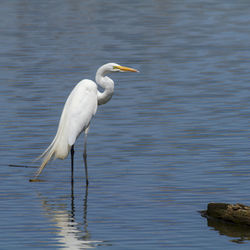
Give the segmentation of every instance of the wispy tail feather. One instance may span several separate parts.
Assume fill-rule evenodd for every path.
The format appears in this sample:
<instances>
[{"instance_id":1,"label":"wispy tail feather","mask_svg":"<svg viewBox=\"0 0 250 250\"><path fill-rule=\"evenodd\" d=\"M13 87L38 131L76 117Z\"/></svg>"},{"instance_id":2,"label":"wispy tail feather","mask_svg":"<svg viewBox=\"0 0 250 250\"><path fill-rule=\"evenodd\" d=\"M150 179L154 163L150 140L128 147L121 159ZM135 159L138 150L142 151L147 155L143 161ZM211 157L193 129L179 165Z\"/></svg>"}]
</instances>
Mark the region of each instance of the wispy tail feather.
<instances>
[{"instance_id":1,"label":"wispy tail feather","mask_svg":"<svg viewBox=\"0 0 250 250\"><path fill-rule=\"evenodd\" d=\"M57 132L52 142L46 150L37 158L34 160L38 160L43 157L43 161L36 173L33 180L35 181L42 171L48 162L50 161L52 157L57 158L64 159L68 154L71 147L68 143L68 140L67 133L68 128L67 124L69 123L64 122L65 118L65 109L64 109L61 116Z\"/></svg>"},{"instance_id":2,"label":"wispy tail feather","mask_svg":"<svg viewBox=\"0 0 250 250\"><path fill-rule=\"evenodd\" d=\"M55 152L49 152L45 157L41 165L37 171L34 178L35 179L39 176L44 168L50 160L54 153Z\"/></svg>"},{"instance_id":3,"label":"wispy tail feather","mask_svg":"<svg viewBox=\"0 0 250 250\"><path fill-rule=\"evenodd\" d=\"M59 136L56 135L51 143L47 149L40 155L36 158L35 159L34 161L37 161L41 159L42 158L44 158L45 161L46 154L47 156L52 149L56 141L56 138ZM51 158L53 156L52 154Z\"/></svg>"},{"instance_id":4,"label":"wispy tail feather","mask_svg":"<svg viewBox=\"0 0 250 250\"><path fill-rule=\"evenodd\" d=\"M35 159L35 161L40 159L43 158L43 161L41 165L37 171L33 179L33 180L38 178L37 177L41 174L41 173L44 168L53 156L55 153L55 144L56 136L48 148L39 156Z\"/></svg>"},{"instance_id":5,"label":"wispy tail feather","mask_svg":"<svg viewBox=\"0 0 250 250\"><path fill-rule=\"evenodd\" d=\"M35 181L49 161L50 161L52 157L57 158L64 159L68 154L71 147L67 142L66 137L62 137L57 134L52 142L49 146L36 160L43 158L43 161L41 165L37 171L33 179L31 180Z\"/></svg>"}]
</instances>

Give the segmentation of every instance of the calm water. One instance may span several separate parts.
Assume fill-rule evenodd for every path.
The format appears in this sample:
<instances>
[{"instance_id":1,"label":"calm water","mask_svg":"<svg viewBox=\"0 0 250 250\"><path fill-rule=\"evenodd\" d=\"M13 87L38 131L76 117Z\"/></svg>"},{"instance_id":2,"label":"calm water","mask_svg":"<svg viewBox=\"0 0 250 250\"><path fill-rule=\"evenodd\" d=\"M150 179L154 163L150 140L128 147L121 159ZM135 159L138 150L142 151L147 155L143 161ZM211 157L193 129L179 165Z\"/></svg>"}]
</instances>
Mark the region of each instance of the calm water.
<instances>
[{"instance_id":1,"label":"calm water","mask_svg":"<svg viewBox=\"0 0 250 250\"><path fill-rule=\"evenodd\" d=\"M207 221L197 211L204 210L209 202L221 202L250 204L250 53L250 4L245 1L197 1L150 0L140 1L93 1L67 0L54 1L2 0L0 11L0 110L0 165L0 249L85 249L89 248L117 250L136 249L250 249L250 230L232 227ZM139 69L141 74L126 73L111 75L116 83L115 94L109 103L100 107L91 125L88 142L89 188L85 188L82 154L84 138L80 137L76 145L76 164L74 186L71 186L70 159L53 161L47 166L41 177L43 182L29 184L28 180L33 174L40 162L31 162L46 148L53 138L65 99L75 84L83 78L94 79L96 68L107 62L114 62ZM10 167L9 164L23 165L28 167Z\"/></svg>"}]
</instances>

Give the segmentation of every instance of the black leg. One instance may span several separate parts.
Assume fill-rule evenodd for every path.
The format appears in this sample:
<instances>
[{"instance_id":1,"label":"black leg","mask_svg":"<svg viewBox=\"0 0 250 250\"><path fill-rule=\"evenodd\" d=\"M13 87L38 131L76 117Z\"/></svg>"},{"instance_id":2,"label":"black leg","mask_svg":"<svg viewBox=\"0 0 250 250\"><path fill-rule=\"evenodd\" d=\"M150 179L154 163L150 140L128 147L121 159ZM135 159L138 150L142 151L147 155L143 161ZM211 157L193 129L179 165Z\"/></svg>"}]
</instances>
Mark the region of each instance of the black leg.
<instances>
[{"instance_id":1,"label":"black leg","mask_svg":"<svg viewBox=\"0 0 250 250\"><path fill-rule=\"evenodd\" d=\"M86 185L87 187L89 183L88 179L88 175L87 160L87 133L85 133L84 142L84 149L83 156L85 168L85 175L86 181Z\"/></svg>"},{"instance_id":2,"label":"black leg","mask_svg":"<svg viewBox=\"0 0 250 250\"><path fill-rule=\"evenodd\" d=\"M72 145L71 150L71 182L73 182L74 174L74 145Z\"/></svg>"}]
</instances>

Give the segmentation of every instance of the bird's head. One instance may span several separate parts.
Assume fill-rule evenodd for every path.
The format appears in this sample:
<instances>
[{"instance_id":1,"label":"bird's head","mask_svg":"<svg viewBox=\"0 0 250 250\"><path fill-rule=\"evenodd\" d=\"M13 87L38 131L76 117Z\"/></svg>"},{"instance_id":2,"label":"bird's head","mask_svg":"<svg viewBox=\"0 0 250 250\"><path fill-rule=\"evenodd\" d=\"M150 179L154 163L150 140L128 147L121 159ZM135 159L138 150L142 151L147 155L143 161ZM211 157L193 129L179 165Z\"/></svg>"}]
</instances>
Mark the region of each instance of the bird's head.
<instances>
[{"instance_id":1,"label":"bird's head","mask_svg":"<svg viewBox=\"0 0 250 250\"><path fill-rule=\"evenodd\" d=\"M109 63L105 65L110 72L139 72L138 70L131 68L119 65L120 64L113 63Z\"/></svg>"}]
</instances>

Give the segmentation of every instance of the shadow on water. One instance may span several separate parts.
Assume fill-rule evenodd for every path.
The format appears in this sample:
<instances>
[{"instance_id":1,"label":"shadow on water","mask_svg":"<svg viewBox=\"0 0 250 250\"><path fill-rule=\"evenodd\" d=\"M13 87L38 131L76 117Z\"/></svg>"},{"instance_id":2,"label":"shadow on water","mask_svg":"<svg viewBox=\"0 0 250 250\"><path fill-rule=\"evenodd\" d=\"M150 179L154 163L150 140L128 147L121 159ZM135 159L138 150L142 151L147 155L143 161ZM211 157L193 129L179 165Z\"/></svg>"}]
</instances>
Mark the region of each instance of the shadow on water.
<instances>
[{"instance_id":1,"label":"shadow on water","mask_svg":"<svg viewBox=\"0 0 250 250\"><path fill-rule=\"evenodd\" d=\"M94 248L100 245L103 245L102 241L91 240L91 235L88 229L87 213L88 201L88 185L85 189L85 194L83 200L83 210L82 214L83 214L82 222L77 222L77 212L81 213L81 211L77 211L75 204L74 184L74 180L71 178L71 205L69 210L67 209L66 204L62 204L60 199L60 203L55 203L55 200L52 201L40 194L38 196L42 203L42 207L45 212L45 215L50 218L55 225L57 229L56 231L58 242L68 249L79 249Z\"/></svg>"},{"instance_id":2,"label":"shadow on water","mask_svg":"<svg viewBox=\"0 0 250 250\"><path fill-rule=\"evenodd\" d=\"M250 240L250 226L244 225L235 224L231 222L224 221L219 219L212 218L205 216L201 211L201 215L206 218L207 218L207 223L208 227L209 227L218 232L219 232L220 235L225 235L231 238L235 238L229 241L241 244L246 242Z\"/></svg>"}]
</instances>

